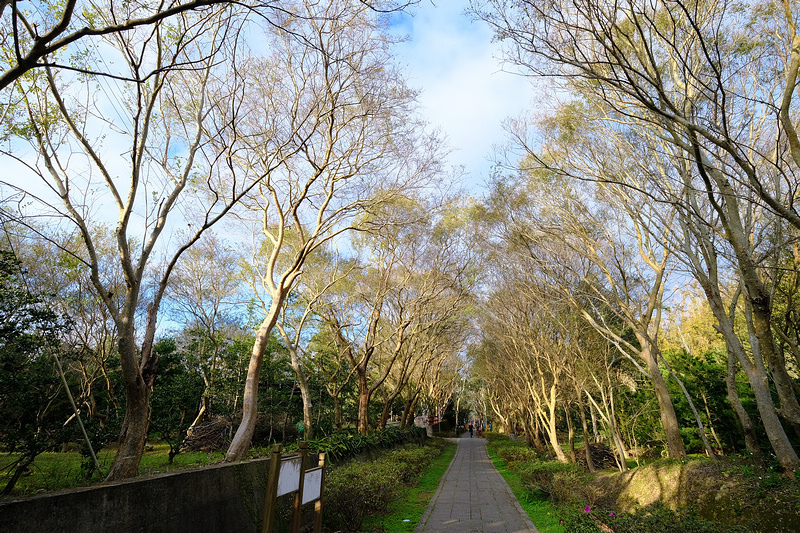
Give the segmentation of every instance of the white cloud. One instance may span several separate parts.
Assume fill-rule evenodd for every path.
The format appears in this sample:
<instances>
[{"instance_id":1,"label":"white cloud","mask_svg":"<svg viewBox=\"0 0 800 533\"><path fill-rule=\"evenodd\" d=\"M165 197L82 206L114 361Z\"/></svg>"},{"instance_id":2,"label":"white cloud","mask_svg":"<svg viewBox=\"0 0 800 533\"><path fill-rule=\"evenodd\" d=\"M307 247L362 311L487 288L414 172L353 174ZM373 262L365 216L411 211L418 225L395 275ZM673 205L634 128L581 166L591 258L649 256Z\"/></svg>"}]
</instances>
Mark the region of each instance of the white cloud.
<instances>
[{"instance_id":1,"label":"white cloud","mask_svg":"<svg viewBox=\"0 0 800 533\"><path fill-rule=\"evenodd\" d=\"M432 126L442 128L454 150L450 160L453 165L463 165L471 175L470 183L476 185L483 182L489 173L491 165L488 160L493 146L505 143L507 138L502 128L503 121L509 117L515 117L530 106L533 91L528 80L520 76L503 71L500 47L492 42L492 32L485 23L471 20L464 12L468 5L468 0L442 0L435 6L429 2L421 2L414 17L402 16L395 27L398 32L407 32L411 40L397 45L396 50L399 64L407 68L409 85L421 90L420 100L425 116Z\"/></svg>"}]
</instances>

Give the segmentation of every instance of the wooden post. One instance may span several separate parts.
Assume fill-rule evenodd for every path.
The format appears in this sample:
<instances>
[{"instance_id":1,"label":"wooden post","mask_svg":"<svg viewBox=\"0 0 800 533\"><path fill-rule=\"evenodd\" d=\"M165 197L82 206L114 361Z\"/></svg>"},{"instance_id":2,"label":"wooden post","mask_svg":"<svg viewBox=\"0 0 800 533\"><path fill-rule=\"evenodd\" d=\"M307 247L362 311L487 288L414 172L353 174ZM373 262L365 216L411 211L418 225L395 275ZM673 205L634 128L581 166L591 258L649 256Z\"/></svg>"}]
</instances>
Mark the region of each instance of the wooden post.
<instances>
[{"instance_id":1,"label":"wooden post","mask_svg":"<svg viewBox=\"0 0 800 533\"><path fill-rule=\"evenodd\" d=\"M262 525L262 533L272 533L274 525L274 519L277 496L278 484L281 462L282 445L278 444L273 446L270 461L269 471L266 490L264 510Z\"/></svg>"},{"instance_id":2,"label":"wooden post","mask_svg":"<svg viewBox=\"0 0 800 533\"><path fill-rule=\"evenodd\" d=\"M300 529L302 513L302 503L304 483L305 473L306 467L307 441L301 441L299 444L299 453L301 458L299 488L295 494L293 508L293 513L291 527L291 533L299 533Z\"/></svg>"},{"instance_id":3,"label":"wooden post","mask_svg":"<svg viewBox=\"0 0 800 533\"><path fill-rule=\"evenodd\" d=\"M324 492L325 470L325 453L319 453L319 461L318 466L322 469L320 489L320 494L315 503L314 521L313 528L313 533L321 533L322 523L322 500Z\"/></svg>"}]
</instances>

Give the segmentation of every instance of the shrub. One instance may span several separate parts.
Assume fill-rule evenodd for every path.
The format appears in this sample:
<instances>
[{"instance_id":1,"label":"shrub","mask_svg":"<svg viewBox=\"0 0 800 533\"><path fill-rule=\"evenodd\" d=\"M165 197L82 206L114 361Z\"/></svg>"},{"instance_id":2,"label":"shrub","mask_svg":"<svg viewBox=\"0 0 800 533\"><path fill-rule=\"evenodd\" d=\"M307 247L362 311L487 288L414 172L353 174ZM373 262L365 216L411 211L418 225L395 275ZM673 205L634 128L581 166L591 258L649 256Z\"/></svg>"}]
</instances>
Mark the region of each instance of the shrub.
<instances>
[{"instance_id":1,"label":"shrub","mask_svg":"<svg viewBox=\"0 0 800 533\"><path fill-rule=\"evenodd\" d=\"M379 458L377 463L387 463L386 468L395 470L397 474L397 482L406 483L417 478L430 465L432 458L437 454L432 454L430 447L409 447L391 451Z\"/></svg>"},{"instance_id":2,"label":"shrub","mask_svg":"<svg viewBox=\"0 0 800 533\"><path fill-rule=\"evenodd\" d=\"M506 447L501 450L498 450L498 454L502 460L507 463L518 462L527 462L540 460L540 456L534 449L530 448L523 444L522 446Z\"/></svg>"},{"instance_id":3,"label":"shrub","mask_svg":"<svg viewBox=\"0 0 800 533\"><path fill-rule=\"evenodd\" d=\"M354 532L359 530L365 517L369 515L385 511L389 503L398 496L403 485L418 478L444 447L444 442L429 442L424 446L409 446L387 452L374 461L361 463L353 462L334 469L326 476L325 497L328 504L324 506L324 520L327 528L334 531Z\"/></svg>"},{"instance_id":4,"label":"shrub","mask_svg":"<svg viewBox=\"0 0 800 533\"><path fill-rule=\"evenodd\" d=\"M573 494L584 485L588 485L585 473L575 465L550 461L546 462L533 462L519 463L515 468L529 490L544 492L556 502L569 501L574 500ZM584 502L578 503L593 503L594 498L586 497Z\"/></svg>"},{"instance_id":5,"label":"shrub","mask_svg":"<svg viewBox=\"0 0 800 533\"><path fill-rule=\"evenodd\" d=\"M381 431L376 431L363 436L354 430L346 430L308 441L308 449L310 454L326 453L330 461L336 462L367 452L373 452L400 444L413 442L421 444L425 441L425 429L414 426L404 428L388 427ZM294 447L287 447L291 451Z\"/></svg>"},{"instance_id":6,"label":"shrub","mask_svg":"<svg viewBox=\"0 0 800 533\"><path fill-rule=\"evenodd\" d=\"M536 461L541 459L540 455L532 448L529 447L526 442L518 440L513 440L504 435L492 433L488 433L487 438L490 444L496 452L499 458L508 464L518 462Z\"/></svg>"},{"instance_id":7,"label":"shrub","mask_svg":"<svg viewBox=\"0 0 800 533\"><path fill-rule=\"evenodd\" d=\"M578 508L569 508L565 510L563 522L565 533L593 533L598 532L633 533L744 533L751 530L743 526L722 524L717 522L710 522L700 519L696 514L686 511L674 511L660 504L654 504L629 513L617 514L611 511L604 511L588 507Z\"/></svg>"},{"instance_id":8,"label":"shrub","mask_svg":"<svg viewBox=\"0 0 800 533\"><path fill-rule=\"evenodd\" d=\"M385 510L389 502L396 496L399 489L397 468L384 462L379 465L375 463L352 463L334 470L327 476L325 490L326 501L337 503L325 505L325 523L334 530L359 531L365 515Z\"/></svg>"}]
</instances>

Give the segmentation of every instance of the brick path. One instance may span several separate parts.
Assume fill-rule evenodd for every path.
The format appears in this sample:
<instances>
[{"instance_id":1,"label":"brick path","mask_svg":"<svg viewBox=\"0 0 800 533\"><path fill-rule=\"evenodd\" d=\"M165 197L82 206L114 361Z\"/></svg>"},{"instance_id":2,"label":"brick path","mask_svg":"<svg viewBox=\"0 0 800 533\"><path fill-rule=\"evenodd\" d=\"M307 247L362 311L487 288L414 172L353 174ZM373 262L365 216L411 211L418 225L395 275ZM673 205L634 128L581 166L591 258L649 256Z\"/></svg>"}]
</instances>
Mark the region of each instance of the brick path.
<instances>
[{"instance_id":1,"label":"brick path","mask_svg":"<svg viewBox=\"0 0 800 533\"><path fill-rule=\"evenodd\" d=\"M494 467L487 453L485 438L470 438L466 433L461 439L455 439L458 444L457 453L443 477L421 520L414 533L471 533L475 532L498 533L537 533L536 529L521 507L507 484Z\"/></svg>"}]
</instances>

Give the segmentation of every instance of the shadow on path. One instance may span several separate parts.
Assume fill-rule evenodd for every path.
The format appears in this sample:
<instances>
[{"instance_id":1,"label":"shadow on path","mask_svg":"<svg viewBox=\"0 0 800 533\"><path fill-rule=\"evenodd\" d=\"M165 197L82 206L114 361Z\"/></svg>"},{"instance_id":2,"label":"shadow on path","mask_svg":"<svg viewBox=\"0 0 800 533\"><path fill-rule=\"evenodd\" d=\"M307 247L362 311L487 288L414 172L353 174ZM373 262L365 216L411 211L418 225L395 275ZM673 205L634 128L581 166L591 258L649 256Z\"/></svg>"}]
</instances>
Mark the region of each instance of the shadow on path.
<instances>
[{"instance_id":1,"label":"shadow on path","mask_svg":"<svg viewBox=\"0 0 800 533\"><path fill-rule=\"evenodd\" d=\"M443 477L414 533L469 533L476 532L499 533L537 533L536 529L517 501L508 485L496 470L489 457L486 448L486 440L482 438L470 438L466 433L459 439L453 439L458 445L457 453Z\"/></svg>"}]
</instances>

